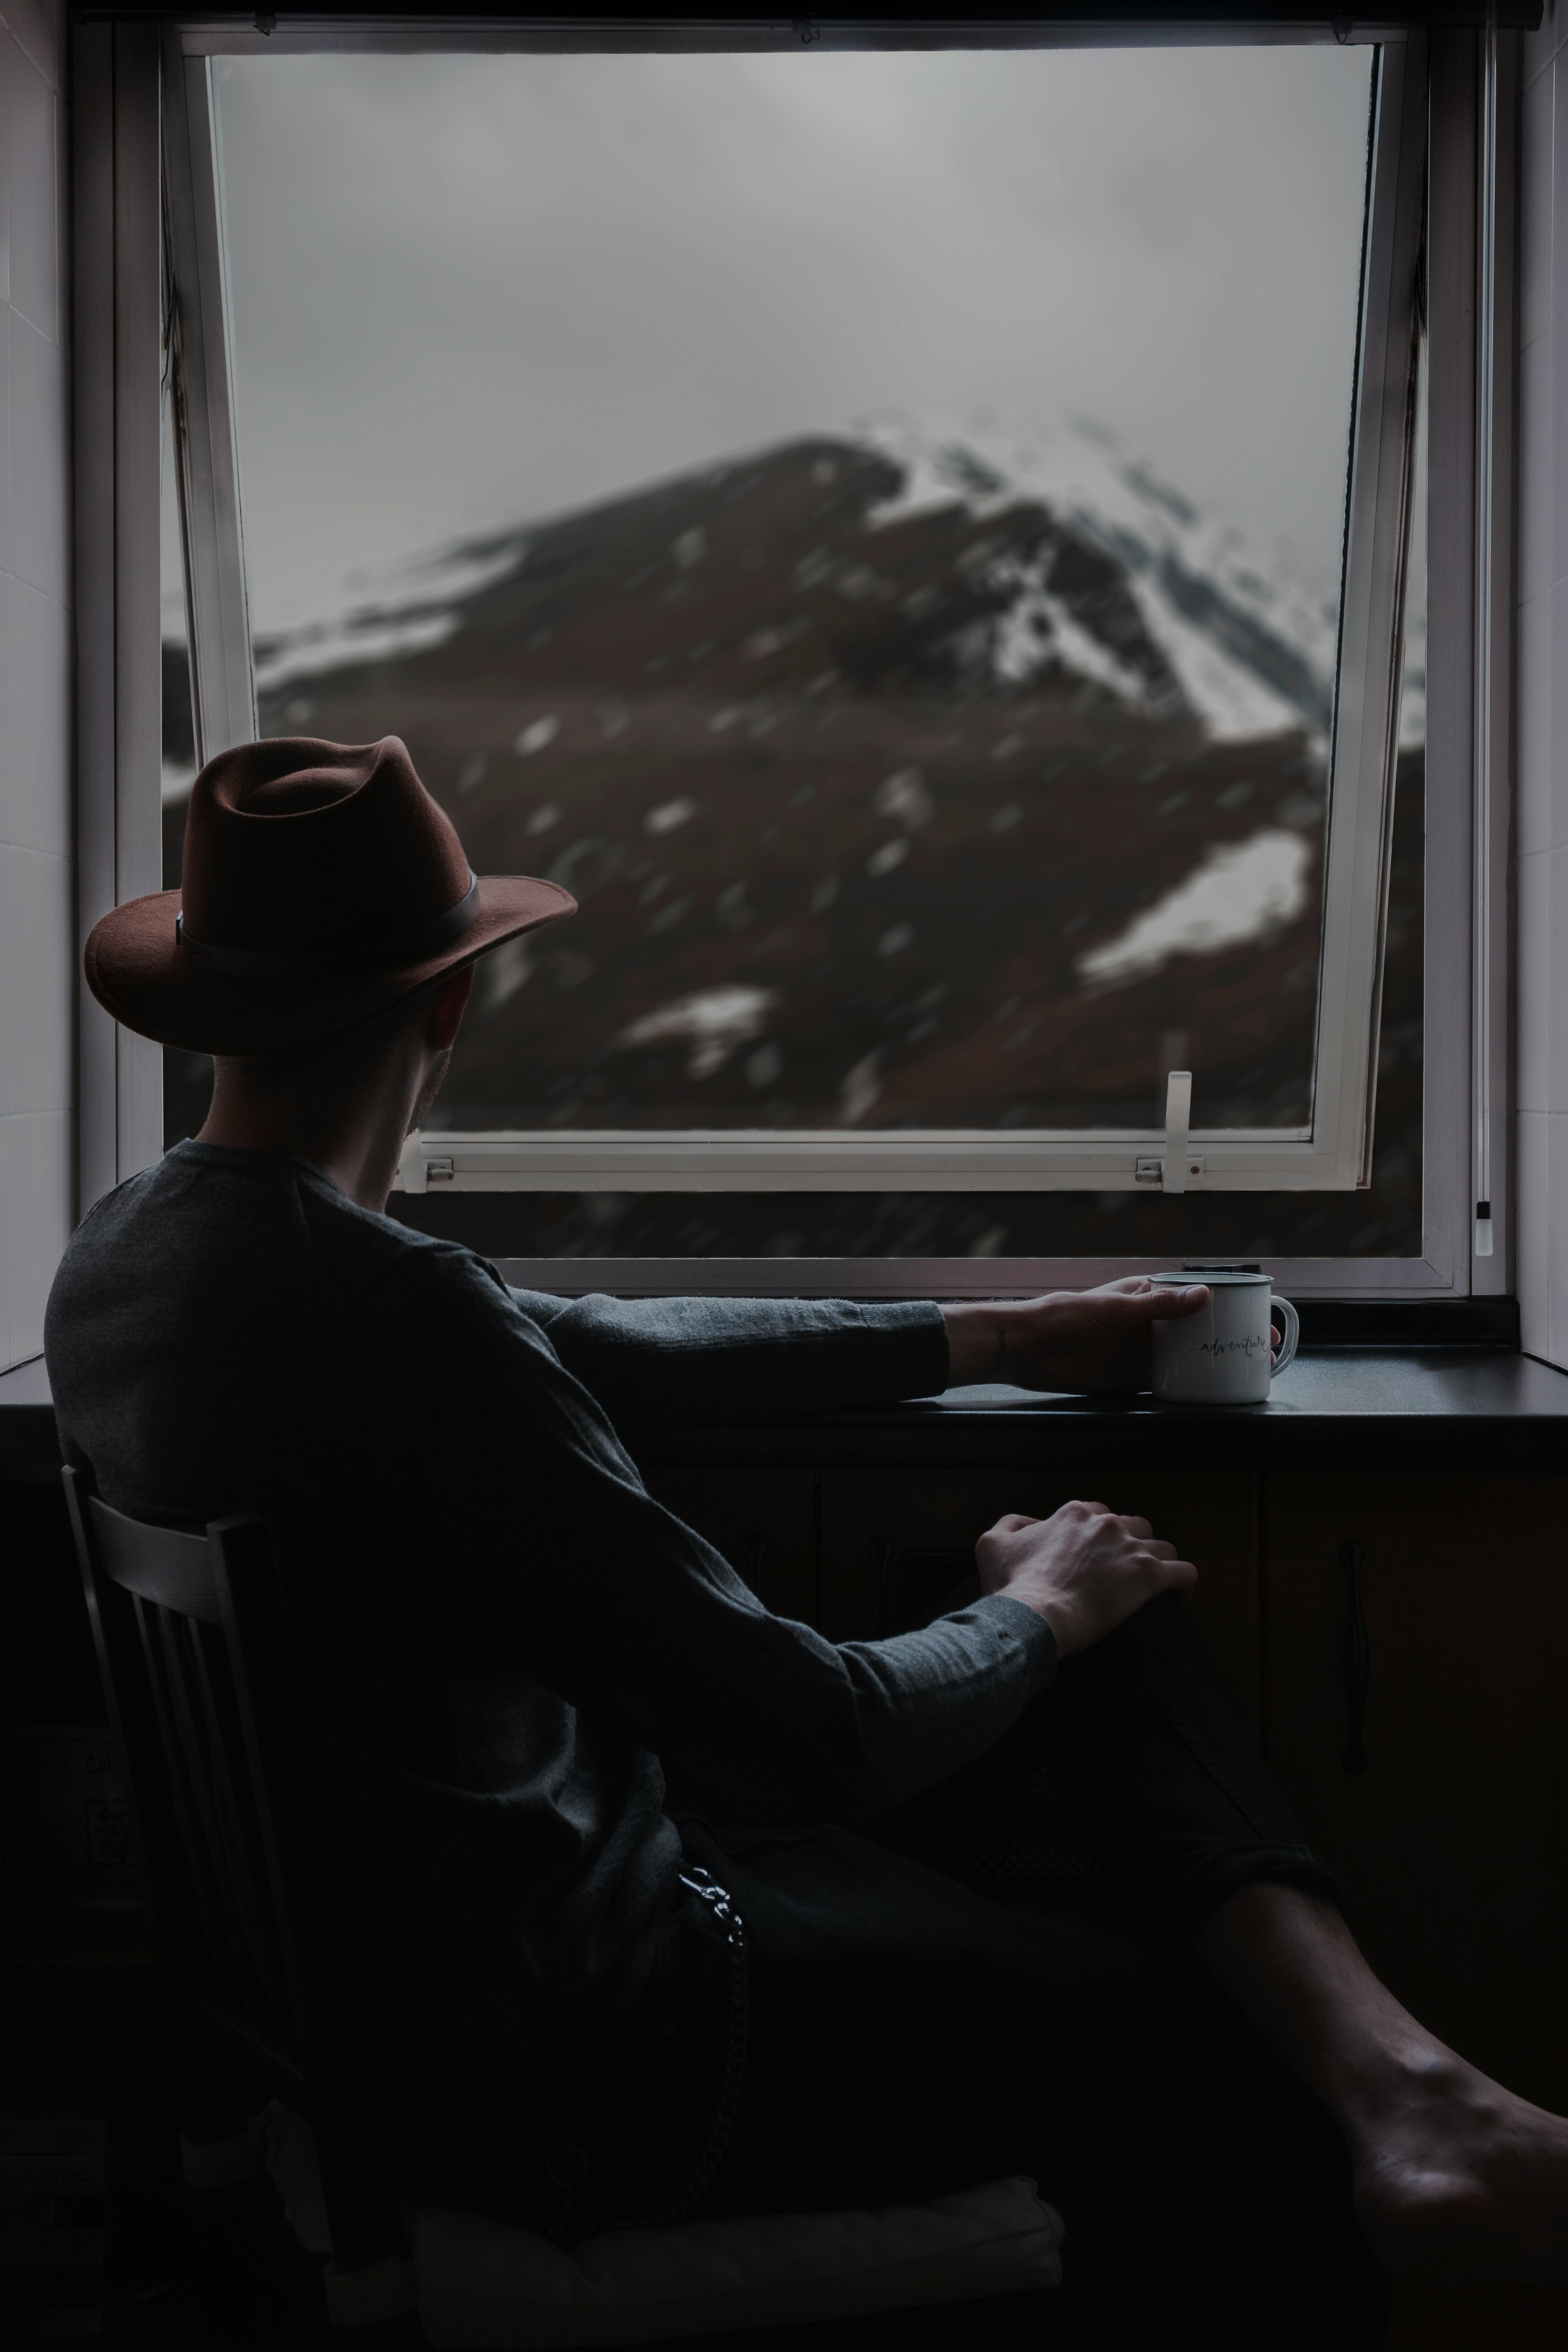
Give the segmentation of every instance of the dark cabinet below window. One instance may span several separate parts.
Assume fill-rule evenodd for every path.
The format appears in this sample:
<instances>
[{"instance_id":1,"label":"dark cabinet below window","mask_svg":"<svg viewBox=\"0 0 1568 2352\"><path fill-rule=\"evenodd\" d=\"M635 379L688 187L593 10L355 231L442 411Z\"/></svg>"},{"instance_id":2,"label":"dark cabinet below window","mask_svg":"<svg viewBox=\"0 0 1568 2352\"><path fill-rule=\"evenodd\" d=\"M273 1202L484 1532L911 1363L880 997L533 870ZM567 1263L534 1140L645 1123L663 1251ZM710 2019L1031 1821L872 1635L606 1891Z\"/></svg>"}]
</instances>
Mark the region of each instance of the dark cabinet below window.
<instances>
[{"instance_id":1,"label":"dark cabinet below window","mask_svg":"<svg viewBox=\"0 0 1568 2352\"><path fill-rule=\"evenodd\" d=\"M1563 1539L1568 1477L1500 1475L1269 1476L1264 1483L1262 1570L1266 1748L1312 1841L1342 1879L1353 1927L1375 1966L1406 2004L1464 2054L1545 2106L1568 2109L1568 1550Z\"/></svg>"}]
</instances>

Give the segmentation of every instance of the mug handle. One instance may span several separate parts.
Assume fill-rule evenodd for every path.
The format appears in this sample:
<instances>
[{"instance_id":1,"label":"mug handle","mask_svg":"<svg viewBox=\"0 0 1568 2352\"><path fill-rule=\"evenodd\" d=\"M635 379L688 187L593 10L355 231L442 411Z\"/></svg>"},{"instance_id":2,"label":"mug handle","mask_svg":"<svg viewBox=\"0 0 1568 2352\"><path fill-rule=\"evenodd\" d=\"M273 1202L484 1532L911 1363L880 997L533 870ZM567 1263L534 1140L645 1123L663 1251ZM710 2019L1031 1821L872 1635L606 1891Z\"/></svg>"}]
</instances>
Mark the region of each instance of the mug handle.
<instances>
[{"instance_id":1,"label":"mug handle","mask_svg":"<svg viewBox=\"0 0 1568 2352\"><path fill-rule=\"evenodd\" d=\"M1271 1296L1270 1318L1277 1308L1280 1313L1284 1327L1282 1344L1272 1363L1271 1377L1276 1377L1289 1366L1297 1352L1300 1338L1300 1322L1297 1309L1289 1301L1276 1294Z\"/></svg>"}]
</instances>

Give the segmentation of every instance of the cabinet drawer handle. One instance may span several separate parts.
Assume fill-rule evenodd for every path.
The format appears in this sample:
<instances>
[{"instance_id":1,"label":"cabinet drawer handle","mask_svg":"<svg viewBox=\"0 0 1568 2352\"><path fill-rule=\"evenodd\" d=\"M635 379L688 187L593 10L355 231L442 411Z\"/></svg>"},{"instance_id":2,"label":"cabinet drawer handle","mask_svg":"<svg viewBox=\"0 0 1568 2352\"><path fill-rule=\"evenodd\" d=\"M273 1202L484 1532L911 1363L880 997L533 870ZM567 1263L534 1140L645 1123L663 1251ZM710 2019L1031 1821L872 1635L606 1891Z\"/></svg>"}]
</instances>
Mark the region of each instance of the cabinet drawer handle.
<instances>
[{"instance_id":1,"label":"cabinet drawer handle","mask_svg":"<svg viewBox=\"0 0 1568 2352\"><path fill-rule=\"evenodd\" d=\"M1339 1557L1346 1576L1347 1601L1343 1647L1343 1673L1351 1736L1341 1759L1344 1769L1354 1776L1364 1773L1370 1765L1363 1743L1364 1718L1370 1682L1370 1647L1364 1612L1363 1583L1363 1548L1357 1540L1346 1539L1340 1548Z\"/></svg>"}]
</instances>

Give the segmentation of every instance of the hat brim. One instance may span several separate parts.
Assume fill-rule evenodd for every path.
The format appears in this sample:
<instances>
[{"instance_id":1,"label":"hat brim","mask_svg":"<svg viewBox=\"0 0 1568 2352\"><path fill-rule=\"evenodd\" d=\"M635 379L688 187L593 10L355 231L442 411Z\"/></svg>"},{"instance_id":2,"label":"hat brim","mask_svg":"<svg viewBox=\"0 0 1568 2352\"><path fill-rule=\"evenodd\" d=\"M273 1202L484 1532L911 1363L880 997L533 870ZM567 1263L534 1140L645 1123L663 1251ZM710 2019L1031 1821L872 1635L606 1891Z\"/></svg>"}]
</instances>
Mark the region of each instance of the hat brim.
<instances>
[{"instance_id":1,"label":"hat brim","mask_svg":"<svg viewBox=\"0 0 1568 2352\"><path fill-rule=\"evenodd\" d=\"M459 940L415 965L325 979L267 981L236 978L199 968L178 942L174 921L182 905L179 889L139 898L116 908L95 926L84 949L84 973L94 996L123 1026L160 1043L194 1052L241 1056L294 1050L335 1037L506 940L576 912L575 898L553 883L530 877L483 877L479 881L478 914Z\"/></svg>"}]
</instances>

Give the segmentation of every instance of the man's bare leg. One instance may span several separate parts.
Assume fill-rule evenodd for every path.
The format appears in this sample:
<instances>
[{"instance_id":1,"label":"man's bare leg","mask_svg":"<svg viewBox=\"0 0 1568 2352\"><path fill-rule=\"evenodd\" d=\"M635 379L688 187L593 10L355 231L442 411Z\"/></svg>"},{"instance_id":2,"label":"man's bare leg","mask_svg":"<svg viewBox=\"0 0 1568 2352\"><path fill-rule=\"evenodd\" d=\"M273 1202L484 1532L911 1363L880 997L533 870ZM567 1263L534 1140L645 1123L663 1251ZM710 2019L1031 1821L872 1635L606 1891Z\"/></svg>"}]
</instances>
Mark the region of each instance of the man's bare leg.
<instances>
[{"instance_id":1,"label":"man's bare leg","mask_svg":"<svg viewBox=\"0 0 1568 2352\"><path fill-rule=\"evenodd\" d=\"M1568 2122L1520 2099L1460 2059L1420 2025L1370 1970L1340 1912L1320 1898L1284 1885L1256 1883L1221 1906L1197 1940L1198 1958L1268 2043L1324 2103L1344 2131L1352 2152L1357 2211L1369 2243L1392 2275L1417 2284L1524 2281L1568 2285Z\"/></svg>"},{"instance_id":2,"label":"man's bare leg","mask_svg":"<svg viewBox=\"0 0 1568 2352\"><path fill-rule=\"evenodd\" d=\"M1297 1888L1257 1882L1220 1907L1198 1938L1198 1957L1267 2041L1335 2116L1351 2146L1358 2214L1370 2244L1391 2273L1412 2282L1531 2281L1568 2285L1568 2120L1546 2114L1480 2074L1424 2030L1372 1973L1337 1909ZM975 1551L982 1590L1018 1600L1049 1623L1063 1658L1089 1648L1159 1594L1191 1590L1197 1571L1136 1515L1112 1515L1100 1502L1072 1501L1046 1521L1009 1514L980 1538Z\"/></svg>"}]
</instances>

